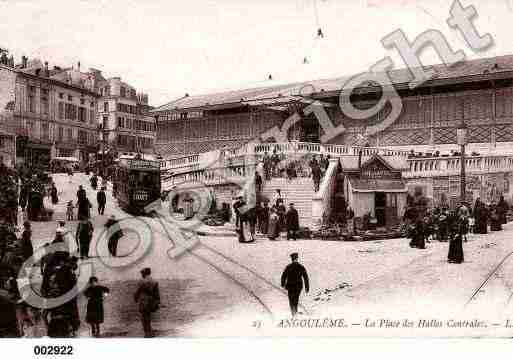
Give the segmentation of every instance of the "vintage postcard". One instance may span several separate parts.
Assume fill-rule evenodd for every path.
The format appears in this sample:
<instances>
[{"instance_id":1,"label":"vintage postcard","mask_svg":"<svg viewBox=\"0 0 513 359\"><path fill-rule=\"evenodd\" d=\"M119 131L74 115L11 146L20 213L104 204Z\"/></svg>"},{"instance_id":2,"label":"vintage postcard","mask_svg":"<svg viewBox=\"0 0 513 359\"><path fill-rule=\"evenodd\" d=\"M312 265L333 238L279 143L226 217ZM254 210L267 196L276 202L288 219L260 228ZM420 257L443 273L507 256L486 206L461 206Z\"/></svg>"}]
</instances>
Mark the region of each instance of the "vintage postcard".
<instances>
[{"instance_id":1,"label":"vintage postcard","mask_svg":"<svg viewBox=\"0 0 513 359\"><path fill-rule=\"evenodd\" d=\"M0 0L0 338L48 338L33 347L33 356L73 355L74 346L49 346L53 339L188 338L512 338L513 332L513 45L509 29L513 16L512 0L415 0L141 1L62 1Z\"/></svg>"}]
</instances>

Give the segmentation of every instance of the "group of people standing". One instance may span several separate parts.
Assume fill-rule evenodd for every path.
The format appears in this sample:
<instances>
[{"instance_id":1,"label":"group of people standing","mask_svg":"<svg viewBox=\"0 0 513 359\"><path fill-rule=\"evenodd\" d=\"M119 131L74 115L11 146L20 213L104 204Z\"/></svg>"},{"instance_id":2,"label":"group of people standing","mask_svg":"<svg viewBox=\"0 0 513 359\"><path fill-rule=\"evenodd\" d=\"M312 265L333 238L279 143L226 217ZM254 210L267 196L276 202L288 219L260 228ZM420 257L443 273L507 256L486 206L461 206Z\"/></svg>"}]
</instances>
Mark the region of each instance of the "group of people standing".
<instances>
[{"instance_id":1,"label":"group of people standing","mask_svg":"<svg viewBox=\"0 0 513 359\"><path fill-rule=\"evenodd\" d=\"M233 204L235 215L237 231L239 235L239 241L243 243L253 242L257 232L268 237L271 240L277 240L284 230L287 234L287 240L297 240L297 233L300 229L299 222L299 214L293 203L289 203L288 210L285 205L285 199L282 195L281 190L277 189L271 203L271 208L268 201L258 201L255 208L244 209L246 203L243 196L238 196L236 200ZM245 224L249 225L250 241L246 240L244 233Z\"/></svg>"},{"instance_id":2,"label":"group of people standing","mask_svg":"<svg viewBox=\"0 0 513 359\"><path fill-rule=\"evenodd\" d=\"M444 200L440 205L428 210L428 200L422 195L421 189L417 188L413 197L408 195L406 209L403 219L407 226L407 235L411 239L410 244L411 248L425 249L426 242L431 239L449 242L448 263L460 263L464 262L463 244L467 239L469 233L487 234L489 224L491 232L502 230L502 224L508 223L506 215L509 210L509 206L502 195L498 203L486 205L477 197L472 211L466 203L460 203L457 208L451 209Z\"/></svg>"}]
</instances>

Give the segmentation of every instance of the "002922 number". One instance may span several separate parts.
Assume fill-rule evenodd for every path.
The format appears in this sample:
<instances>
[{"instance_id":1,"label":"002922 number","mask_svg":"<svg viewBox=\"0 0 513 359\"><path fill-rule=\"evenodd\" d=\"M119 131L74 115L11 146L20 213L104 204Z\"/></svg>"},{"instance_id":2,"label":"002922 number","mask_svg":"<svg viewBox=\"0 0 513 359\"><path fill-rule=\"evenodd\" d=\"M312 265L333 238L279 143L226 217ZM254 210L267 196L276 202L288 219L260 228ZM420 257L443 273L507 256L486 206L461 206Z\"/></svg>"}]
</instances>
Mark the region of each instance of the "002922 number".
<instances>
[{"instance_id":1,"label":"002922 number","mask_svg":"<svg viewBox=\"0 0 513 359\"><path fill-rule=\"evenodd\" d=\"M57 355L73 355L73 346L69 345L60 345L62 346L55 345L51 345L45 346L47 345L38 345L34 346L34 353L36 356Z\"/></svg>"}]
</instances>

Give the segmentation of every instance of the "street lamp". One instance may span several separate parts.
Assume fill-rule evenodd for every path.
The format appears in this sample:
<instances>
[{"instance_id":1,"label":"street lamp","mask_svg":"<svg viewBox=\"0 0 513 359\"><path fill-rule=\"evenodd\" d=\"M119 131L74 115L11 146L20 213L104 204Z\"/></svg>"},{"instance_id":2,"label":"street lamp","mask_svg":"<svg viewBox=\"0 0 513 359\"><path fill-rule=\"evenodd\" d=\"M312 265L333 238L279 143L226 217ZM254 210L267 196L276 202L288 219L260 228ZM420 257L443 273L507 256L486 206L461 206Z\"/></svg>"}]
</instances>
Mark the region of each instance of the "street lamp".
<instances>
[{"instance_id":1,"label":"street lamp","mask_svg":"<svg viewBox=\"0 0 513 359\"><path fill-rule=\"evenodd\" d=\"M461 174L460 175L460 192L461 202L464 203L466 199L466 178L465 169L466 171L465 164L465 151L467 132L467 127L463 119L456 129L457 131L457 142L460 147Z\"/></svg>"}]
</instances>

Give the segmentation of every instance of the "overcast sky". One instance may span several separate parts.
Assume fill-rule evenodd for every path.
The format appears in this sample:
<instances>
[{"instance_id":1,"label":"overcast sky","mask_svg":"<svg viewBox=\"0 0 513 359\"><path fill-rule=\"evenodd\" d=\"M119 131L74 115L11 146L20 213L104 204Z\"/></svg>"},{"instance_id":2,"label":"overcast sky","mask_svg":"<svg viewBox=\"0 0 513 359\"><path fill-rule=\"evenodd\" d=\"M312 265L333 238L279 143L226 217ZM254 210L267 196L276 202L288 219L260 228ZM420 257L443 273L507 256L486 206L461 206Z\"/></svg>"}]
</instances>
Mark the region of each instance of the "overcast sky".
<instances>
[{"instance_id":1,"label":"overcast sky","mask_svg":"<svg viewBox=\"0 0 513 359\"><path fill-rule=\"evenodd\" d=\"M382 48L380 39L400 27L411 40L427 29L438 29L444 34L454 49L463 49L468 58L485 57L513 53L513 0L461 0L464 6L474 4L479 16L474 22L480 34L491 33L496 45L484 52L474 54L465 44L461 36L446 24L451 4L449 0L220 0L165 0L52 1L0 0L0 47L9 49L18 60L23 55L49 61L51 65L70 66L80 61L83 69L91 67L101 69L106 77L121 76L123 80L148 93L151 105L158 106L189 93L197 94L218 90L261 86L270 84L348 75L364 71L385 56L392 56L397 68L404 66L396 52ZM421 56L425 64L441 62L430 49ZM325 37L316 39L317 27L322 27ZM270 73L274 81L266 80ZM309 64L302 64L306 56Z\"/></svg>"}]
</instances>

